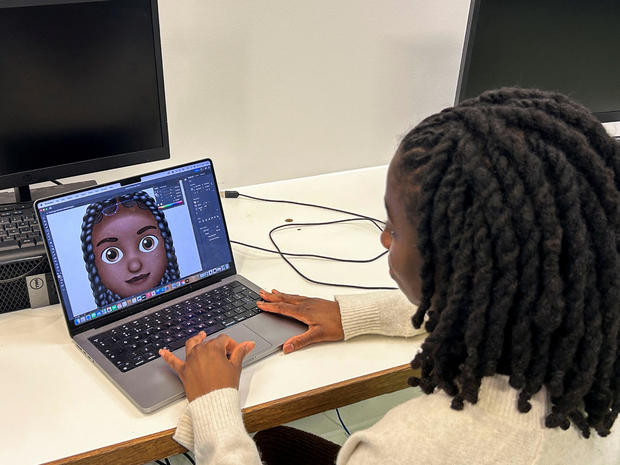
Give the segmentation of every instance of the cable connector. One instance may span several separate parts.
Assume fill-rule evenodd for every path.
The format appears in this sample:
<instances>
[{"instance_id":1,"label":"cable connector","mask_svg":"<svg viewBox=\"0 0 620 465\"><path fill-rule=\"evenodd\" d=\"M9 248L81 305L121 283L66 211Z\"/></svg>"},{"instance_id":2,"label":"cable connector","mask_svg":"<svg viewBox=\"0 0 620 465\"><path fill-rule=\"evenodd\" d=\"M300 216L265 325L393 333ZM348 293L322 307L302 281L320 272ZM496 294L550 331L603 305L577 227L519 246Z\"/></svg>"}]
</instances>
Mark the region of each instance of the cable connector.
<instances>
[{"instance_id":1,"label":"cable connector","mask_svg":"<svg viewBox=\"0 0 620 465\"><path fill-rule=\"evenodd\" d=\"M227 190L223 191L220 191L220 197L225 198L236 198L240 195L238 191L234 191Z\"/></svg>"}]
</instances>

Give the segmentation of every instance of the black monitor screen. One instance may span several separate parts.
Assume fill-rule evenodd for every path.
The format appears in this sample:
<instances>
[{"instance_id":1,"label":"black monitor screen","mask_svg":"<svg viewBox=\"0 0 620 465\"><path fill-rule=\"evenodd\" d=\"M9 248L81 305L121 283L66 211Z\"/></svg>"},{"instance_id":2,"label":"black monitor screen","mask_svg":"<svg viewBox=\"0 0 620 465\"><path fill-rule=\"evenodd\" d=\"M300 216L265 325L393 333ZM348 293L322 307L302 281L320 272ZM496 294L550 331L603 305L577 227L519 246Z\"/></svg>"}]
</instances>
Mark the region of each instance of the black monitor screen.
<instances>
[{"instance_id":1,"label":"black monitor screen","mask_svg":"<svg viewBox=\"0 0 620 465\"><path fill-rule=\"evenodd\" d=\"M161 56L157 18L152 11L156 4L150 0L36 1L9 2L0 0L0 188L19 184L19 179L1 179L13 173L32 172L27 181L46 180L45 168L71 167L54 175L60 177L169 157L161 69Z\"/></svg>"},{"instance_id":2,"label":"black monitor screen","mask_svg":"<svg viewBox=\"0 0 620 465\"><path fill-rule=\"evenodd\" d=\"M470 15L457 96L457 102L476 96L485 90L506 86L530 87L562 92L587 107L603 121L620 121L620 62L617 58L617 49L620 42L620 2L616 0L591 0L587 1L565 0L473 0Z\"/></svg>"}]
</instances>

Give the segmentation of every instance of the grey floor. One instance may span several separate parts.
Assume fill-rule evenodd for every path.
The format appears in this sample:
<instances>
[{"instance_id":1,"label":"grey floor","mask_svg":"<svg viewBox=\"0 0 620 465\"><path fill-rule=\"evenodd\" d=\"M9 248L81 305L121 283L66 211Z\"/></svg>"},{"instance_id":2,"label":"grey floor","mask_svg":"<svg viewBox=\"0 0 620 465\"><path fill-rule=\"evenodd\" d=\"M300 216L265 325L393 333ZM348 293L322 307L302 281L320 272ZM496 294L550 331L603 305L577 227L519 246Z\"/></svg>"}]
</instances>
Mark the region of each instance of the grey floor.
<instances>
[{"instance_id":1,"label":"grey floor","mask_svg":"<svg viewBox=\"0 0 620 465\"><path fill-rule=\"evenodd\" d=\"M377 422L391 408L421 394L419 389L409 388L400 391L376 397L340 408L340 414L345 425L351 433L367 428ZM342 444L346 440L347 436L339 421L335 410L330 410L286 424L288 425L320 436L335 443ZM181 454L169 457L170 465L190 465L189 460ZM150 462L145 465L157 465L157 462Z\"/></svg>"}]
</instances>

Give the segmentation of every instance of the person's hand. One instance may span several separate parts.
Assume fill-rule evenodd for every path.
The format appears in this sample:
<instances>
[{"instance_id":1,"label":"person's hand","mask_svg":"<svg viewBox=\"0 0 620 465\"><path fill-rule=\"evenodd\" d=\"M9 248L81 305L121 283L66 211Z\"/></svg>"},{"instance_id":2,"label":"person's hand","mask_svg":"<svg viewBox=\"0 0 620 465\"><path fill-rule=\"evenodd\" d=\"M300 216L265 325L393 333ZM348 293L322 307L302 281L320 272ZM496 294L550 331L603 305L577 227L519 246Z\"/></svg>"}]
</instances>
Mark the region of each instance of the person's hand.
<instances>
[{"instance_id":1,"label":"person's hand","mask_svg":"<svg viewBox=\"0 0 620 465\"><path fill-rule=\"evenodd\" d=\"M289 353L314 343L329 341L339 341L345 339L341 320L339 304L337 302L328 300L281 293L274 289L271 293L261 290L259 294L265 302L258 301L257 306L262 310L288 316L298 320L308 325L308 330L302 334L291 338L284 343L283 348L284 353Z\"/></svg>"},{"instance_id":2,"label":"person's hand","mask_svg":"<svg viewBox=\"0 0 620 465\"><path fill-rule=\"evenodd\" d=\"M206 335L203 331L187 340L185 345L186 355L185 363L167 349L161 349L159 352L162 357L178 375L184 386L187 397L190 402L199 397L215 390L230 387L238 389L242 362L245 356L255 347L255 343L249 341L238 343L228 336L223 334L214 339L205 342Z\"/></svg>"}]
</instances>

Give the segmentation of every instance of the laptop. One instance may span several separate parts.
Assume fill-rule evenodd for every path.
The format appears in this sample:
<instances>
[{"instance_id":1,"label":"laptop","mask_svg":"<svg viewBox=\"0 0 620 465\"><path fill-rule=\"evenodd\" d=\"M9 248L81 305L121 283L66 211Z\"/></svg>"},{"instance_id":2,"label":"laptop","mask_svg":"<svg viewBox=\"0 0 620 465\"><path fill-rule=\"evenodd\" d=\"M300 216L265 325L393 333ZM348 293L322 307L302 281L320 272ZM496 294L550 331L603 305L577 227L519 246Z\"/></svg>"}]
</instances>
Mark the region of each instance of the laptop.
<instances>
[{"instance_id":1,"label":"laptop","mask_svg":"<svg viewBox=\"0 0 620 465\"><path fill-rule=\"evenodd\" d=\"M151 412L184 395L183 387L177 376L157 353L160 348L168 348L183 360L185 340L203 330L210 339L226 333L238 342L249 340L256 342L256 348L244 359L244 365L256 361L278 350L287 339L304 331L306 326L290 319L262 312L256 306L259 287L237 273L212 163L210 158L148 174L38 200L35 207L70 336L79 349L143 412Z\"/></svg>"}]
</instances>

